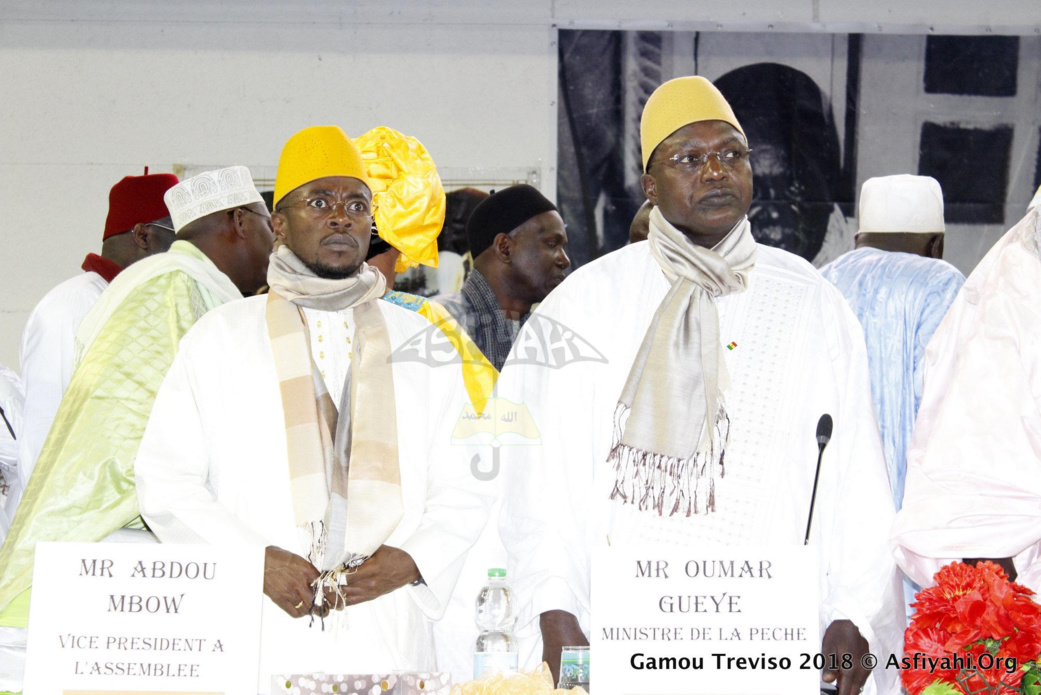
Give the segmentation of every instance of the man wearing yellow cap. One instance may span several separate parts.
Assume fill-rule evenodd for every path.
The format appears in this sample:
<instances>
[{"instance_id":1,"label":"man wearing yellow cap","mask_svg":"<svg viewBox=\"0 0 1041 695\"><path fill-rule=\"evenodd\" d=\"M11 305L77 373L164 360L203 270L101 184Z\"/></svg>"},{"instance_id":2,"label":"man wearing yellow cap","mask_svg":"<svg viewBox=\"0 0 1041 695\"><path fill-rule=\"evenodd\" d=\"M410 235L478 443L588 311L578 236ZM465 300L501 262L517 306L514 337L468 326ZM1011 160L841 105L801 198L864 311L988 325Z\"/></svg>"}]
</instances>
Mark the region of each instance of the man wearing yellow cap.
<instances>
[{"instance_id":1,"label":"man wearing yellow cap","mask_svg":"<svg viewBox=\"0 0 1041 695\"><path fill-rule=\"evenodd\" d=\"M816 426L824 412L834 417L834 436L824 455L809 541L820 554L822 652L881 654L901 646L900 599L896 571L885 540L894 511L870 393L863 335L841 295L805 261L784 251L755 244L746 216L753 194L748 142L724 97L703 77L684 77L665 83L650 96L642 116L643 189L651 205L648 243L633 244L580 268L547 297L535 314L551 320L528 324L517 345L538 345L540 327L556 323L594 347L604 357L557 364L526 359L507 365L499 381L499 396L526 404L541 431L542 447L507 447L507 498L500 526L510 555L509 574L523 605L520 622L541 627L543 658L559 661L561 645L585 644L590 619L589 562L591 545L804 544L817 458ZM840 693L874 692L897 693L895 674L879 669L871 677L855 658L853 668L825 673L825 679L840 681Z\"/></svg>"},{"instance_id":2,"label":"man wearing yellow cap","mask_svg":"<svg viewBox=\"0 0 1041 695\"><path fill-rule=\"evenodd\" d=\"M259 692L269 692L273 673L372 673L434 668L430 621L443 612L464 557L487 516L488 495L470 473L465 450L451 445L451 429L467 401L459 370L410 359L407 341L432 327L424 317L379 299L385 292L384 276L364 262L372 228L371 194L359 152L339 127L310 127L292 136L282 151L276 179L273 225L280 242L268 269L269 293L212 311L185 339L160 393L135 467L143 517L162 542L244 543L265 549L263 622Z\"/></svg>"}]
</instances>

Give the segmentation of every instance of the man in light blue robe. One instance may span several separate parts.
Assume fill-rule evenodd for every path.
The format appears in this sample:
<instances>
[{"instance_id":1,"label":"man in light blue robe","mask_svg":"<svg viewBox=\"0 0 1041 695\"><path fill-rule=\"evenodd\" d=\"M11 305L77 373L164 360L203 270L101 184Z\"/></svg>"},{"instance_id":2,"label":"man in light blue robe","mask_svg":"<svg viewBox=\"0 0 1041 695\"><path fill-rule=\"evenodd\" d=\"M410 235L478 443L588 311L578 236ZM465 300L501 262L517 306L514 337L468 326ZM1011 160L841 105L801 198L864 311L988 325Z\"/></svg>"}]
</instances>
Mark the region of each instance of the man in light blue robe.
<instances>
[{"instance_id":1,"label":"man in light blue robe","mask_svg":"<svg viewBox=\"0 0 1041 695\"><path fill-rule=\"evenodd\" d=\"M923 360L928 343L966 279L953 265L941 260L944 236L943 201L940 184L930 177L900 175L868 179L862 186L858 215L859 228L855 248L821 269L822 274L842 292L863 327L867 348L873 400L882 436L894 502L898 511L902 504L906 466L906 456L923 390Z\"/></svg>"}]
</instances>

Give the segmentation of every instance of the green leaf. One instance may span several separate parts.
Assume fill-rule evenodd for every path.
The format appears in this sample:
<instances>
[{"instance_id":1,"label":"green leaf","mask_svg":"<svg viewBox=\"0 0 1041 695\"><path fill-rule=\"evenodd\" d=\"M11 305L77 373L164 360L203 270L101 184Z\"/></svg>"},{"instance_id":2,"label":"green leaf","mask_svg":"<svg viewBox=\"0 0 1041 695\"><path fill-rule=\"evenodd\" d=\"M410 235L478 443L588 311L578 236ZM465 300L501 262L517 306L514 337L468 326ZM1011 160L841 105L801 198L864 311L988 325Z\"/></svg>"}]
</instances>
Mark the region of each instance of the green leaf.
<instances>
[{"instance_id":1,"label":"green leaf","mask_svg":"<svg viewBox=\"0 0 1041 695\"><path fill-rule=\"evenodd\" d=\"M935 681L921 692L921 695L962 695L961 691L960 691L950 684L939 681Z\"/></svg>"},{"instance_id":2,"label":"green leaf","mask_svg":"<svg viewBox=\"0 0 1041 695\"><path fill-rule=\"evenodd\" d=\"M1021 683L1021 692L1025 695L1041 695L1041 677L1038 672L1036 663L1032 663L1028 669Z\"/></svg>"}]
</instances>

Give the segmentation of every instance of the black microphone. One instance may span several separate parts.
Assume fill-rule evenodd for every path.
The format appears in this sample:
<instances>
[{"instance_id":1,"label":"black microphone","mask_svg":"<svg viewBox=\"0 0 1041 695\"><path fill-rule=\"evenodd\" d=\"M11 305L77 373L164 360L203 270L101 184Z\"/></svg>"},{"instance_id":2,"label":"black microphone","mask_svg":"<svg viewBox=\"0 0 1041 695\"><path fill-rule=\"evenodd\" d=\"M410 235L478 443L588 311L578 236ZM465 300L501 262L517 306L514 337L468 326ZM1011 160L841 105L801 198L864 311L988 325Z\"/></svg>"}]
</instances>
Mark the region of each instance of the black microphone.
<instances>
[{"instance_id":1,"label":"black microphone","mask_svg":"<svg viewBox=\"0 0 1041 695\"><path fill-rule=\"evenodd\" d=\"M830 414L823 414L817 423L816 439L819 446L822 450L830 440L833 428L833 421Z\"/></svg>"},{"instance_id":2,"label":"black microphone","mask_svg":"<svg viewBox=\"0 0 1041 695\"><path fill-rule=\"evenodd\" d=\"M7 429L10 433L12 440L17 440L15 433L11 425L4 412L2 407L0 407L0 418L2 418Z\"/></svg>"},{"instance_id":3,"label":"black microphone","mask_svg":"<svg viewBox=\"0 0 1041 695\"><path fill-rule=\"evenodd\" d=\"M819 449L816 470L811 499L811 503L808 518L804 541L804 545L808 545L808 541L811 527L817 489L818 485L821 462L824 449L830 440L833 428L833 420L830 414L825 413L820 418L817 425L816 434L816 438Z\"/></svg>"}]
</instances>

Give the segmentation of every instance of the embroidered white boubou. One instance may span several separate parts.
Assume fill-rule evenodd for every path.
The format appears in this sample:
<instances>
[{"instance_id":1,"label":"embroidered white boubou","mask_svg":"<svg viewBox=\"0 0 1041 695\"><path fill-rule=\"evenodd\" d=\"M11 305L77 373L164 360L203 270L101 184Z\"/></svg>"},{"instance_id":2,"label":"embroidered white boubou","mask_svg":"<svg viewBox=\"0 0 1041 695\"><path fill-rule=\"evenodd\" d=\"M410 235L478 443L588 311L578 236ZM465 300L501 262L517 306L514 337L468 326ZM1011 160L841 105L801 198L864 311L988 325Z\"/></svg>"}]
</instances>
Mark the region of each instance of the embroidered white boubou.
<instances>
[{"instance_id":1,"label":"embroidered white boubou","mask_svg":"<svg viewBox=\"0 0 1041 695\"><path fill-rule=\"evenodd\" d=\"M610 497L663 515L710 513L715 510L715 480L724 476L724 459L730 424L724 397L730 383L719 336L719 320L715 298L745 290L758 253L747 218L743 218L713 250L697 246L663 217L657 207L651 211L648 241L652 254L672 285L654 315L629 374L614 415L613 442L607 461L615 466L615 482Z\"/></svg>"}]
</instances>

